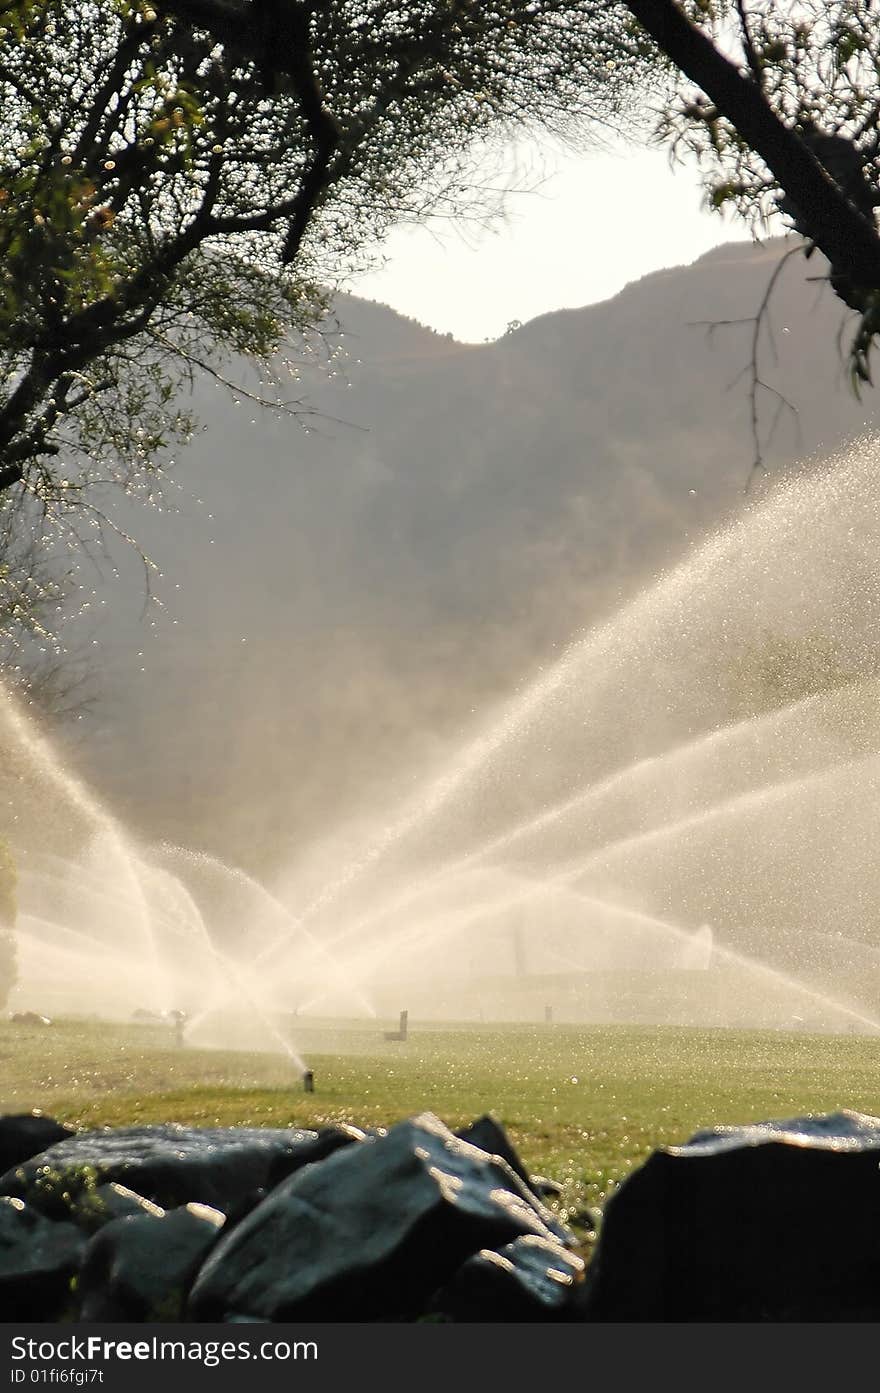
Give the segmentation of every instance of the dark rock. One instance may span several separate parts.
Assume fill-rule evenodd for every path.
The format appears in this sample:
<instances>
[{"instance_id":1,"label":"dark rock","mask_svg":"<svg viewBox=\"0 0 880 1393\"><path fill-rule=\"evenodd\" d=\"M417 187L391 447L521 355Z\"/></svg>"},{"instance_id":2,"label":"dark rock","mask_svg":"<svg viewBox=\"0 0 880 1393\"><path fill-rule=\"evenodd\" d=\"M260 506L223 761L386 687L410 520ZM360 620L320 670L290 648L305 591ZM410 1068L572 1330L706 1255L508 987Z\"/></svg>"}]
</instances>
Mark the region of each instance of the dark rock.
<instances>
[{"instance_id":1,"label":"dark rock","mask_svg":"<svg viewBox=\"0 0 880 1393\"><path fill-rule=\"evenodd\" d=\"M20 1200L12 1197L0 1197L0 1318L4 1321L54 1321L69 1313L71 1301L70 1281L77 1270L86 1241L72 1224L53 1223Z\"/></svg>"},{"instance_id":2,"label":"dark rock","mask_svg":"<svg viewBox=\"0 0 880 1393\"><path fill-rule=\"evenodd\" d=\"M12 1023L41 1027L41 1028L51 1026L52 1022L51 1019L38 1013L31 1011L14 1013L10 1018Z\"/></svg>"},{"instance_id":3,"label":"dark rock","mask_svg":"<svg viewBox=\"0 0 880 1393\"><path fill-rule=\"evenodd\" d=\"M686 1145L658 1150L626 1180L607 1205L595 1258L589 1271L589 1318L604 1321L834 1321L880 1319L880 1118L847 1113L699 1132ZM833 1206L833 1222L817 1227L816 1214Z\"/></svg>"},{"instance_id":4,"label":"dark rock","mask_svg":"<svg viewBox=\"0 0 880 1393\"><path fill-rule=\"evenodd\" d=\"M464 1128L457 1131L455 1135L464 1141L490 1154L501 1157L513 1171L529 1188L538 1193L522 1161L502 1125L489 1114L484 1114Z\"/></svg>"},{"instance_id":5,"label":"dark rock","mask_svg":"<svg viewBox=\"0 0 880 1393\"><path fill-rule=\"evenodd\" d=\"M74 1129L36 1111L29 1114L16 1114L0 1116L0 1175L57 1143L75 1135Z\"/></svg>"},{"instance_id":6,"label":"dark rock","mask_svg":"<svg viewBox=\"0 0 880 1393\"><path fill-rule=\"evenodd\" d=\"M205 1205L191 1204L177 1209L117 1218L104 1226L89 1243L83 1258L78 1287L81 1304L79 1319L87 1321L175 1321L181 1319L191 1283L204 1258L217 1239L225 1218L220 1212Z\"/></svg>"},{"instance_id":7,"label":"dark rock","mask_svg":"<svg viewBox=\"0 0 880 1393\"><path fill-rule=\"evenodd\" d=\"M424 1311L431 1293L448 1281L464 1261L482 1247L500 1247L527 1233L567 1243L571 1237L503 1161L455 1137L437 1118L428 1114L395 1126L385 1135L287 1179L227 1237L223 1236L203 1267L190 1297L190 1316L201 1321L247 1315L277 1320L396 1320L412 1318Z\"/></svg>"},{"instance_id":8,"label":"dark rock","mask_svg":"<svg viewBox=\"0 0 880 1393\"><path fill-rule=\"evenodd\" d=\"M528 1183L535 1193L544 1198L557 1198L562 1195L563 1188L560 1183L549 1178L539 1175L530 1175Z\"/></svg>"},{"instance_id":9,"label":"dark rock","mask_svg":"<svg viewBox=\"0 0 880 1393\"><path fill-rule=\"evenodd\" d=\"M582 1319L581 1303L584 1287L584 1262L554 1240L527 1234L497 1251L484 1249L467 1260L431 1304L438 1312L458 1323L523 1321L530 1322L555 1322Z\"/></svg>"},{"instance_id":10,"label":"dark rock","mask_svg":"<svg viewBox=\"0 0 880 1393\"><path fill-rule=\"evenodd\" d=\"M110 1182L98 1186L94 1192L96 1201L107 1216L107 1222L113 1219L149 1214L160 1215L164 1212L161 1207L150 1200L117 1182Z\"/></svg>"},{"instance_id":11,"label":"dark rock","mask_svg":"<svg viewBox=\"0 0 880 1393\"><path fill-rule=\"evenodd\" d=\"M167 1209L194 1201L225 1209L258 1187L270 1188L295 1171L363 1137L355 1128L333 1127L317 1132L297 1129L239 1128L203 1129L166 1124L79 1133L0 1176L0 1192L25 1198L51 1216L63 1216L75 1190L115 1181Z\"/></svg>"},{"instance_id":12,"label":"dark rock","mask_svg":"<svg viewBox=\"0 0 880 1393\"><path fill-rule=\"evenodd\" d=\"M532 1191L541 1198L556 1198L562 1193L562 1188L557 1182L542 1176L530 1175L502 1125L489 1114L484 1114L466 1127L454 1133L461 1139L491 1154L500 1156Z\"/></svg>"},{"instance_id":13,"label":"dark rock","mask_svg":"<svg viewBox=\"0 0 880 1393\"><path fill-rule=\"evenodd\" d=\"M597 1218L595 1212L587 1208L581 1208L569 1214L568 1219L569 1224L574 1227L580 1229L586 1233L595 1233L597 1226Z\"/></svg>"},{"instance_id":14,"label":"dark rock","mask_svg":"<svg viewBox=\"0 0 880 1393\"><path fill-rule=\"evenodd\" d=\"M224 1228L225 1233L229 1233L235 1227L255 1208L266 1199L268 1192L264 1187L259 1187L238 1198L226 1211L226 1222Z\"/></svg>"},{"instance_id":15,"label":"dark rock","mask_svg":"<svg viewBox=\"0 0 880 1393\"><path fill-rule=\"evenodd\" d=\"M83 1188L69 1208L69 1219L86 1233L91 1234L111 1222L125 1217L149 1215L160 1216L165 1212L161 1207L124 1186L114 1182L106 1184Z\"/></svg>"}]
</instances>

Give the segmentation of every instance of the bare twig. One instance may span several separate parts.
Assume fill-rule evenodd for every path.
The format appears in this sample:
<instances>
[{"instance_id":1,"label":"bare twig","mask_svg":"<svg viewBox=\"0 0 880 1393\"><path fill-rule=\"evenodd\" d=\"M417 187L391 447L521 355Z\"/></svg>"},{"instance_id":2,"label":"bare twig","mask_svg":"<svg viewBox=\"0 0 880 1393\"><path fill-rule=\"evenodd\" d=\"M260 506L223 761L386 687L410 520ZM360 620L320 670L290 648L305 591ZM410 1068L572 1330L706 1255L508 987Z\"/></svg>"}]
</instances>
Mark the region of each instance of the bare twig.
<instances>
[{"instance_id":1,"label":"bare twig","mask_svg":"<svg viewBox=\"0 0 880 1393\"><path fill-rule=\"evenodd\" d=\"M689 321L689 327L705 327L709 342L718 329L747 325L751 327L749 360L728 386L729 391L747 376L750 429L753 451L751 466L744 486L744 493L748 494L756 474L765 468L760 427L760 393L776 399L776 408L767 437L768 444L772 439L783 411L788 410L797 425L799 420L797 408L780 392L760 375L761 332L767 325L770 302L784 267L792 256L803 251L800 244L786 250L772 271L755 315L709 321ZM776 356L775 342L768 327L769 340L775 360Z\"/></svg>"}]
</instances>

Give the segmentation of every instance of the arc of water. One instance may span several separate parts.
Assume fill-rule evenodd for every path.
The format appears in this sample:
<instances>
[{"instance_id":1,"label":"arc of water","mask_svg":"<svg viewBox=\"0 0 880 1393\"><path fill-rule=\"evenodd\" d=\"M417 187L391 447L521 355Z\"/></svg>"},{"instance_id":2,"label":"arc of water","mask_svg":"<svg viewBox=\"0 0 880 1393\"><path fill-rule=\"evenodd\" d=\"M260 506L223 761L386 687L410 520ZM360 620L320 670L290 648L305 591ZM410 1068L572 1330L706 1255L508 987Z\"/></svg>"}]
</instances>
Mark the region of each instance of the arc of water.
<instances>
[{"instance_id":1,"label":"arc of water","mask_svg":"<svg viewBox=\"0 0 880 1393\"><path fill-rule=\"evenodd\" d=\"M667 616L692 612L694 593L700 593L706 580L740 551L745 529L755 526L751 507L742 519L707 539L699 548L592 631L577 638L549 670L532 680L523 692L503 706L491 727L488 722L466 745L451 767L434 778L420 795L406 802L401 812L350 866L307 904L302 917L311 918L327 906L389 851L486 769L492 759L524 731L539 708L563 689L579 663L595 685L619 653L622 632L657 636L659 625ZM797 524L788 512L793 494L798 504L797 517L804 513L804 497L796 493L794 480L780 485L771 501L760 504L764 533L774 522L780 535L791 536ZM822 498L826 507L846 488L838 463L836 470L829 469L824 476ZM816 499L811 497L809 516L815 517Z\"/></svg>"},{"instance_id":2,"label":"arc of water","mask_svg":"<svg viewBox=\"0 0 880 1393\"><path fill-rule=\"evenodd\" d=\"M612 772L599 782L491 839L464 856L447 860L416 884L343 928L331 941L334 948L368 928L375 928L400 910L417 903L443 878L484 862L492 855L510 848L523 838L550 827L575 812L584 813L611 793L618 792L629 782L662 769L672 778L682 762L703 755L713 745L734 740L744 734L768 734L780 724L797 720L804 712L817 704L825 694L810 694L762 716L745 718L683 742L669 751L643 758ZM271 957L279 944L271 944L258 955L260 962Z\"/></svg>"},{"instance_id":3,"label":"arc of water","mask_svg":"<svg viewBox=\"0 0 880 1393\"><path fill-rule=\"evenodd\" d=\"M64 869L56 871L43 871L30 866L18 877L22 885L46 883L68 889L72 886L75 893L88 895L91 902L107 907L125 910L129 907L128 898L117 890L108 888L95 878L74 877L70 866L63 863ZM175 930L177 926L171 916L159 906L151 905L148 909L151 927L157 923L167 930ZM112 940L101 938L100 943L106 948L112 947Z\"/></svg>"},{"instance_id":4,"label":"arc of water","mask_svg":"<svg viewBox=\"0 0 880 1393\"><path fill-rule=\"evenodd\" d=\"M713 953L731 963L823 1005L837 1014L880 1032L880 1021L849 1005L760 960L738 952L716 941L713 945ZM658 917L644 914L599 898L568 884L567 888L586 904L605 913L611 912L647 930L677 937L684 945L692 942L692 931ZM470 913L448 933L458 935L481 921L544 895L557 886L558 876L539 883L529 890L512 894L499 905L483 906ZM323 994L312 999L304 1009L311 1008L323 998ZM425 934L417 932L415 937L423 938Z\"/></svg>"},{"instance_id":5,"label":"arc of water","mask_svg":"<svg viewBox=\"0 0 880 1393\"><path fill-rule=\"evenodd\" d=\"M880 754L873 753L839 763L831 770L824 768L796 778L774 782L721 801L709 807L657 828L613 840L596 850L576 866L570 864L563 873L573 881L586 874L591 867L604 860L611 854L617 855L677 836L701 825L706 825L766 802L775 802L812 787L823 780L840 777L854 770L873 765L880 771Z\"/></svg>"},{"instance_id":6,"label":"arc of water","mask_svg":"<svg viewBox=\"0 0 880 1393\"><path fill-rule=\"evenodd\" d=\"M600 861L610 851L639 847L661 838L678 835L698 825L743 811L763 801L780 800L810 787L829 775L826 769L797 778L775 782L722 801L711 808L678 820L665 827L614 841L582 861L567 866L553 875L537 882L534 890L515 893L488 909L479 908L458 925L457 931L470 926L488 915L493 915L547 893L548 887L563 888L576 888L579 881L583 881L590 867ZM392 952L399 951L400 942L411 932L422 934L435 931L433 925L426 927L423 923L416 931L403 930L387 945L380 961L385 961ZM850 761L834 770L835 774L850 769L872 764L880 765L880 755L873 754Z\"/></svg>"},{"instance_id":7,"label":"arc of water","mask_svg":"<svg viewBox=\"0 0 880 1393\"><path fill-rule=\"evenodd\" d=\"M344 969L325 942L302 922L286 905L255 879L239 868L228 866L218 858L203 852L196 852L164 842L159 848L160 852L182 857L203 864L238 881L251 892L259 895L273 911L290 922L291 930L281 936L278 942L287 945L294 932L302 933L306 938L311 949L331 970L337 980L336 987L347 995L371 1016L375 1017L376 1013L371 1003L358 986L346 978ZM251 965L255 968L262 965L266 957L266 951L260 951L253 957ZM195 912L200 913L194 903Z\"/></svg>"},{"instance_id":8,"label":"arc of water","mask_svg":"<svg viewBox=\"0 0 880 1393\"><path fill-rule=\"evenodd\" d=\"M703 823L744 810L757 801L771 796L782 798L826 776L828 771L824 768L792 780L778 781L730 798L661 827L620 839L616 839L599 847L587 860L570 863L548 881L560 887L574 884L594 864L600 861L611 851L627 849L649 843L653 840L677 835ZM869 763L879 757L873 755L848 762L844 767ZM386 909L381 922L386 922L391 910ZM333 940L334 947L338 947L341 936Z\"/></svg>"},{"instance_id":9,"label":"arc of water","mask_svg":"<svg viewBox=\"0 0 880 1393\"><path fill-rule=\"evenodd\" d=\"M124 963L130 968L132 964L132 955L122 950L114 944L92 938L88 934L71 928L44 917L25 912L16 922L16 938L25 932L30 932L33 937L37 936L36 930L41 926L49 930L53 938L64 938L74 940L76 947L68 950L82 952L84 948L103 957L110 956Z\"/></svg>"},{"instance_id":10,"label":"arc of water","mask_svg":"<svg viewBox=\"0 0 880 1393\"><path fill-rule=\"evenodd\" d=\"M61 766L45 737L27 720L9 690L0 684L0 716L45 779L63 792L68 801L96 826L106 833L119 855L132 889L144 940L149 946L157 974L161 979L165 974L164 964L160 961L143 892L131 870L132 851L123 831L114 818L101 807L82 781L74 777Z\"/></svg>"},{"instance_id":11,"label":"arc of water","mask_svg":"<svg viewBox=\"0 0 880 1393\"><path fill-rule=\"evenodd\" d=\"M268 1034L301 1072L305 1070L305 1062L277 1027L246 983L245 976L238 965L233 963L225 954L221 952L211 938L203 917L194 899L185 886L181 885L180 890L192 907L193 920L202 938L206 951L226 980L232 984L230 995L237 1003L243 995L257 1018L264 1026ZM190 1031L203 1021L207 1013L203 1012L188 1023Z\"/></svg>"},{"instance_id":12,"label":"arc of water","mask_svg":"<svg viewBox=\"0 0 880 1393\"><path fill-rule=\"evenodd\" d=\"M694 573L711 565L731 544L730 534L723 533L707 540L694 556L680 563L653 587L630 601L598 628L574 640L549 670L533 680L524 691L505 705L491 727L474 736L450 768L431 781L429 788L402 812L344 874L313 898L301 913L304 920L312 918L426 818L432 816L523 729L538 709L564 687L578 661L590 659L585 665L590 673L602 673L604 658L618 647L620 626L627 623L641 633L650 629L651 612L664 603L670 606L694 584Z\"/></svg>"},{"instance_id":13,"label":"arc of water","mask_svg":"<svg viewBox=\"0 0 880 1393\"><path fill-rule=\"evenodd\" d=\"M257 1018L265 1028L268 1034L278 1045L282 1051L294 1064L301 1073L305 1071L305 1062L288 1040L277 1027L255 993L247 986L246 978L225 956L212 946L212 951L218 965L226 974L231 984L230 996L237 1004L242 996ZM191 1031L198 1025L203 1022L208 1013L203 1012L188 1024Z\"/></svg>"},{"instance_id":14,"label":"arc of water","mask_svg":"<svg viewBox=\"0 0 880 1393\"><path fill-rule=\"evenodd\" d=\"M784 986L831 1009L835 1012L880 1032L880 1020L864 1013L755 957L741 953L715 940L712 946L713 954L739 967L771 980L775 984ZM648 916L639 916L647 928L654 923L666 930L678 935L689 945L692 940L692 931L683 929L669 922ZM607 903L585 894L583 898L590 903L607 907Z\"/></svg>"},{"instance_id":15,"label":"arc of water","mask_svg":"<svg viewBox=\"0 0 880 1393\"><path fill-rule=\"evenodd\" d=\"M470 909L456 921L451 921L442 912L416 926L410 925L399 931L395 937L383 945L378 957L371 953L374 970L402 951L412 950L429 938L437 935L438 922L442 938L448 939L463 933L482 921L521 907L561 889L570 890L569 876L555 876L540 878L517 878L517 886L506 895ZM606 910L611 909L623 919L637 926L656 925L662 922L624 906L616 906L597 900L581 892L575 892L584 902L592 902ZM303 1009L314 1005L325 998L330 992L321 992L311 999ZM684 936L686 931L678 930Z\"/></svg>"}]
</instances>

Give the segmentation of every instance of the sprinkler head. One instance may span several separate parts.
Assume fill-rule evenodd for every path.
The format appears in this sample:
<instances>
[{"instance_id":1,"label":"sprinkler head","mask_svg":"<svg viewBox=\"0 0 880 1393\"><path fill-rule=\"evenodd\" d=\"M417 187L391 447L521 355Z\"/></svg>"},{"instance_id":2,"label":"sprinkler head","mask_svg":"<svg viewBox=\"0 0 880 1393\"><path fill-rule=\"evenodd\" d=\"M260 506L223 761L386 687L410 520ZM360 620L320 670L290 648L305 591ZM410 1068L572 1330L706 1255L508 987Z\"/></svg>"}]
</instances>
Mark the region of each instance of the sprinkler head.
<instances>
[{"instance_id":1,"label":"sprinkler head","mask_svg":"<svg viewBox=\"0 0 880 1393\"><path fill-rule=\"evenodd\" d=\"M314 1093L314 1075L312 1070L305 1070L302 1076L304 1092L309 1093Z\"/></svg>"}]
</instances>

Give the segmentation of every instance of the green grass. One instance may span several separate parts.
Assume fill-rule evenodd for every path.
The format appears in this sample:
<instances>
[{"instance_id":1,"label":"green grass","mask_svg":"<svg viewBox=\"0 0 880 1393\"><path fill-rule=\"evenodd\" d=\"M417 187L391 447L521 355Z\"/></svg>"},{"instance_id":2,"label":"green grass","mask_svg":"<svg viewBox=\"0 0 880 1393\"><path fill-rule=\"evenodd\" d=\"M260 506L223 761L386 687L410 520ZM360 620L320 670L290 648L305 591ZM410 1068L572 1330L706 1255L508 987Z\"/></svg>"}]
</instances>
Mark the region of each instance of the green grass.
<instances>
[{"instance_id":1,"label":"green grass","mask_svg":"<svg viewBox=\"0 0 880 1393\"><path fill-rule=\"evenodd\" d=\"M564 1182L561 1209L600 1206L627 1171L660 1144L682 1142L698 1127L850 1108L880 1114L880 1038L698 1029L607 1026L535 1026L432 1028L414 1025L406 1044L385 1043L379 1027L310 1028L297 1031L297 1045L316 1074L316 1094L305 1095L294 1067L280 1055L174 1047L169 1030L63 1020L43 1029L0 1023L0 1111L42 1110L81 1126L174 1120L204 1125L319 1125L342 1120L365 1126L385 1125L422 1110L432 1110L454 1128L489 1110L504 1123L530 1168Z\"/></svg>"}]
</instances>

